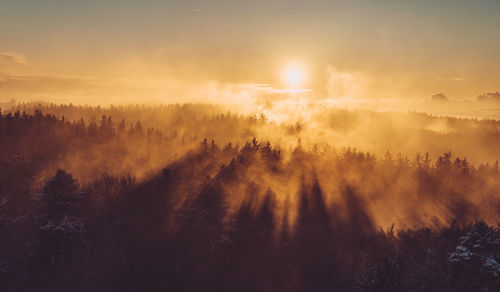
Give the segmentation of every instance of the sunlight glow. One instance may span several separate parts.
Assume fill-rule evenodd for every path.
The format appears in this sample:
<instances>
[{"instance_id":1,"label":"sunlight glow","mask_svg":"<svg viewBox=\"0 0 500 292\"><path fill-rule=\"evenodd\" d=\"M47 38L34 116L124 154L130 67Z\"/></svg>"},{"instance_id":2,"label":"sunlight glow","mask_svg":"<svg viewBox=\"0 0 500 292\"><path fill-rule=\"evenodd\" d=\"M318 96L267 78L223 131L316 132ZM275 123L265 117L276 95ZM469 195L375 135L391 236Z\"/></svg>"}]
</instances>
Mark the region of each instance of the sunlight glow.
<instances>
[{"instance_id":1,"label":"sunlight glow","mask_svg":"<svg viewBox=\"0 0 500 292\"><path fill-rule=\"evenodd\" d=\"M292 62L294 63L289 63L285 66L283 68L281 73L282 77L283 80L287 87L292 88L297 88L303 85L307 79L307 75L306 70L303 65L299 64L300 63Z\"/></svg>"}]
</instances>

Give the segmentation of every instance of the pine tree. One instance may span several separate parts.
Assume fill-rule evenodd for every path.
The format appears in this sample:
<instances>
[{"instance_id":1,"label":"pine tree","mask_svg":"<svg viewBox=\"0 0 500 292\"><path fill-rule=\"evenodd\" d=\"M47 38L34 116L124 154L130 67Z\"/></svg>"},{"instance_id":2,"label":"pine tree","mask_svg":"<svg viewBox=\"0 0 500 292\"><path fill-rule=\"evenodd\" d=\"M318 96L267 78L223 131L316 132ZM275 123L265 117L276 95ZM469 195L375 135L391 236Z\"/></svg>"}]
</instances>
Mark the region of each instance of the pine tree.
<instances>
[{"instance_id":1,"label":"pine tree","mask_svg":"<svg viewBox=\"0 0 500 292\"><path fill-rule=\"evenodd\" d=\"M49 266L55 268L65 261L70 260L77 250L84 242L85 227L81 219L77 217L80 204L80 199L76 192L79 187L72 175L63 170L59 169L54 177L49 180L43 188L43 192L36 197L38 216L37 215L38 228L33 246L33 260L34 268L41 268Z\"/></svg>"}]
</instances>

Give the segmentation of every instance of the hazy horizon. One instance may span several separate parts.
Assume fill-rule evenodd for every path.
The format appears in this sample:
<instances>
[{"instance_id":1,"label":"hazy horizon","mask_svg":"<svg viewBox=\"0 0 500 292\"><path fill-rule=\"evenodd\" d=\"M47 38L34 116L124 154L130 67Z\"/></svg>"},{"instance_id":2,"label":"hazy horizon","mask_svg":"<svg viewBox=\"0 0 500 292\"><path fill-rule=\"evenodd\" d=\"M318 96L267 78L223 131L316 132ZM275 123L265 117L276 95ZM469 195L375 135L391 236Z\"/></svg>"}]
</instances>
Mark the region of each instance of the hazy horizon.
<instances>
[{"instance_id":1,"label":"hazy horizon","mask_svg":"<svg viewBox=\"0 0 500 292\"><path fill-rule=\"evenodd\" d=\"M500 87L500 61L497 57L500 45L497 33L500 29L500 1L486 0L475 3L464 1L349 1L256 1L237 3L228 0L167 2L151 0L138 3L131 1L87 1L78 4L57 0L42 1L18 0L4 0L0 12L0 99L12 98L23 101L39 99L62 103L161 103L217 101L217 94L233 98L278 93L281 97L290 85L283 81L281 71L291 62L300 63L305 77L299 88L310 91L305 97L315 99L397 99L419 101L441 92L452 100L473 100L479 94L498 91ZM208 98L203 92L210 91Z\"/></svg>"}]
</instances>

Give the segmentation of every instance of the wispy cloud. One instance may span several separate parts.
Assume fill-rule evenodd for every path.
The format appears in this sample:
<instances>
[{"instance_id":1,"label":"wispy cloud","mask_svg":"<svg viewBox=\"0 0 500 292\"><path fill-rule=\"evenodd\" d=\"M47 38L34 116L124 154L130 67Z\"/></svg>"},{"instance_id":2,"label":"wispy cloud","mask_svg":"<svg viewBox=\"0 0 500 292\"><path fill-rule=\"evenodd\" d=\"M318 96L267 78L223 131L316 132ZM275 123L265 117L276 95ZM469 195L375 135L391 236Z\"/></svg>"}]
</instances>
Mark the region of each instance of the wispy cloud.
<instances>
[{"instance_id":1,"label":"wispy cloud","mask_svg":"<svg viewBox=\"0 0 500 292\"><path fill-rule=\"evenodd\" d=\"M326 73L327 75L327 93L329 98L343 99L348 98L366 98L368 94L370 94L371 81L369 77L364 74L360 72L349 72L341 71L334 67L329 66Z\"/></svg>"},{"instance_id":2,"label":"wispy cloud","mask_svg":"<svg viewBox=\"0 0 500 292\"><path fill-rule=\"evenodd\" d=\"M266 94L287 94L300 93L304 93L313 92L313 90L312 89L302 88L284 88L286 89L275 88L268 86L258 86L257 89L259 91Z\"/></svg>"},{"instance_id":3,"label":"wispy cloud","mask_svg":"<svg viewBox=\"0 0 500 292\"><path fill-rule=\"evenodd\" d=\"M435 80L440 81L465 81L466 79L462 77L456 77L454 78L438 78Z\"/></svg>"},{"instance_id":4,"label":"wispy cloud","mask_svg":"<svg viewBox=\"0 0 500 292\"><path fill-rule=\"evenodd\" d=\"M4 51L0 51L0 63L2 62L19 64L24 65L29 65L29 63L27 59L24 55L20 53Z\"/></svg>"}]
</instances>

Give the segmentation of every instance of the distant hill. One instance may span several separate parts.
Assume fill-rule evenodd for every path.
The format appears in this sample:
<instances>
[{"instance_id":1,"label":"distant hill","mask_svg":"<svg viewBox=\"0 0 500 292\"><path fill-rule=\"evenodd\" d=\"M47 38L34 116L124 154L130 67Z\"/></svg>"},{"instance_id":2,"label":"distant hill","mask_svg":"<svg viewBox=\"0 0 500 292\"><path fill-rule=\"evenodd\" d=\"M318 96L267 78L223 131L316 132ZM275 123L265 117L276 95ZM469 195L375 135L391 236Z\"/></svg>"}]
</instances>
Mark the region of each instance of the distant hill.
<instances>
[{"instance_id":1,"label":"distant hill","mask_svg":"<svg viewBox=\"0 0 500 292\"><path fill-rule=\"evenodd\" d=\"M433 101L437 101L442 102L449 101L449 100L446 95L445 95L442 93L437 93L439 94L435 94L431 96L431 100Z\"/></svg>"},{"instance_id":2,"label":"distant hill","mask_svg":"<svg viewBox=\"0 0 500 292\"><path fill-rule=\"evenodd\" d=\"M477 101L482 102L500 102L500 94L498 91L494 93L485 93L477 96L476 99Z\"/></svg>"}]
</instances>

